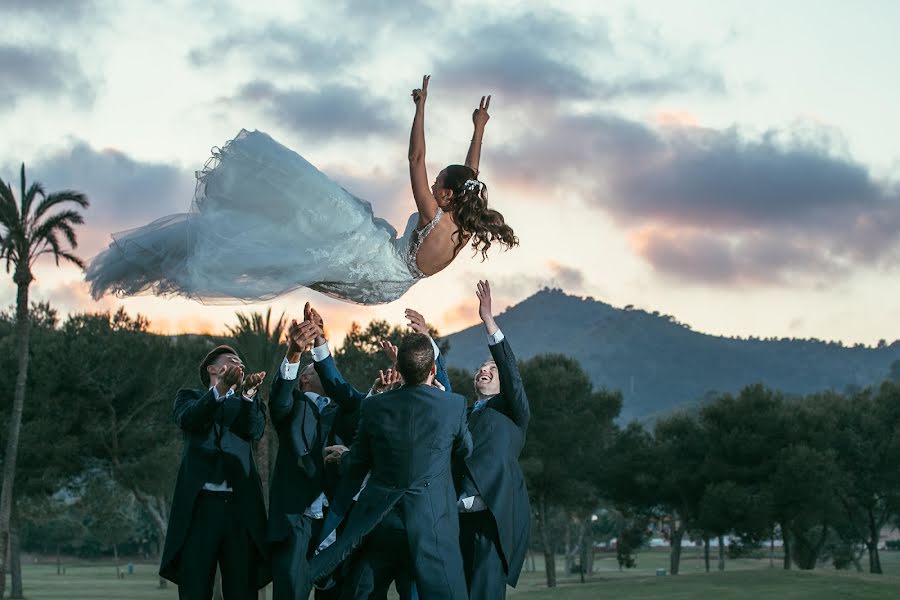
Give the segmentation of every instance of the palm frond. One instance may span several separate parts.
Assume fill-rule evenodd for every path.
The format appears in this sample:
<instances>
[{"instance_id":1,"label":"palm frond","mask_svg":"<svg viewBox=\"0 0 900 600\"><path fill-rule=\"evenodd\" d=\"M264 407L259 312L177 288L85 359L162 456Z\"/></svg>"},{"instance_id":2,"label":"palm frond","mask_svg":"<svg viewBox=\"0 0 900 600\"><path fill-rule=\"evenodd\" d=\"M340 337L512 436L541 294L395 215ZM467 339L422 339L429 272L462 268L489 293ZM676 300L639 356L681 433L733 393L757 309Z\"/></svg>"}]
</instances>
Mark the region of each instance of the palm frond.
<instances>
[{"instance_id":1,"label":"palm frond","mask_svg":"<svg viewBox=\"0 0 900 600\"><path fill-rule=\"evenodd\" d=\"M73 228L68 222L62 222L58 224L56 229L61 232L62 232L69 244L72 249L77 248L77 237Z\"/></svg>"},{"instance_id":2,"label":"palm frond","mask_svg":"<svg viewBox=\"0 0 900 600\"><path fill-rule=\"evenodd\" d=\"M256 312L248 314L236 313L237 325L227 326L227 330L234 341L236 348L247 363L268 370L270 365L277 360L279 353L283 351L281 342L282 332L287 319L284 313L273 323L270 307L265 314Z\"/></svg>"},{"instance_id":3,"label":"palm frond","mask_svg":"<svg viewBox=\"0 0 900 600\"><path fill-rule=\"evenodd\" d=\"M82 259L66 251L61 251L55 254L56 259L56 263L58 266L60 258L64 259L74 264L83 270L86 267Z\"/></svg>"},{"instance_id":4,"label":"palm frond","mask_svg":"<svg viewBox=\"0 0 900 600\"><path fill-rule=\"evenodd\" d=\"M63 251L60 245L55 231L52 231L40 238L32 238L30 247L29 264L33 264L38 257L44 254L50 254L57 255ZM58 259L56 261L58 265Z\"/></svg>"},{"instance_id":5,"label":"palm frond","mask_svg":"<svg viewBox=\"0 0 900 600\"><path fill-rule=\"evenodd\" d=\"M55 192L48 195L34 208L34 220L40 219L49 210L57 205L68 202L73 202L77 204L82 208L87 208L89 205L89 201L86 196L82 193L71 190L64 190L59 192Z\"/></svg>"},{"instance_id":6,"label":"palm frond","mask_svg":"<svg viewBox=\"0 0 900 600\"><path fill-rule=\"evenodd\" d=\"M51 232L61 229L65 232L65 228L71 229L72 224L83 224L83 216L79 213L73 210L64 210L49 217L38 225L31 233L30 237L33 243L37 243ZM73 248L77 247L77 240L74 239L74 231L70 242Z\"/></svg>"},{"instance_id":7,"label":"palm frond","mask_svg":"<svg viewBox=\"0 0 900 600\"><path fill-rule=\"evenodd\" d=\"M0 186L0 260L5 260L6 269L9 273L12 266L30 268L35 260L43 254L52 254L57 265L63 259L84 268L82 260L69 251L77 247L77 238L74 226L84 223L83 214L71 209L49 215L50 210L70 201L82 209L90 205L84 194L71 190L65 190L47 195L43 185L37 181L27 186L25 167L23 162L20 171L20 196L17 202L10 182ZM64 248L60 241L60 234L71 248ZM29 213L34 208L34 214Z\"/></svg>"},{"instance_id":8,"label":"palm frond","mask_svg":"<svg viewBox=\"0 0 900 600\"><path fill-rule=\"evenodd\" d=\"M0 185L0 223L10 230L19 222L19 216L18 209L12 189L10 184Z\"/></svg>"}]
</instances>

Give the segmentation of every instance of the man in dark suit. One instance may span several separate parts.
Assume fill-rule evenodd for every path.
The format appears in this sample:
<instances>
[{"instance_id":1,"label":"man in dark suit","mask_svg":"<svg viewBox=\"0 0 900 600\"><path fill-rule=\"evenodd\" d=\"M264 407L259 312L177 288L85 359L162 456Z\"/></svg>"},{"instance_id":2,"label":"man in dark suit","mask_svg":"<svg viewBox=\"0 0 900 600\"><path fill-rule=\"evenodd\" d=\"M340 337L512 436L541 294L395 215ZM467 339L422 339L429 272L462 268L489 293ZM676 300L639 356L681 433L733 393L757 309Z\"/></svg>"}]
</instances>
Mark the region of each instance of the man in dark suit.
<instances>
[{"instance_id":1,"label":"man in dark suit","mask_svg":"<svg viewBox=\"0 0 900 600\"><path fill-rule=\"evenodd\" d=\"M265 373L256 373L244 378L244 366L236 352L228 346L218 346L209 352L199 366L203 389L182 389L177 392L173 411L176 423L184 433L184 449L175 489L159 574L178 585L179 598L186 600L207 600L211 598L217 562L222 574L222 589L225 600L245 600L256 597L256 591L269 583L265 538L266 516L261 484L252 453L252 442L261 438L265 427L265 405L256 399L257 386L264 380Z\"/></svg>"},{"instance_id":2,"label":"man in dark suit","mask_svg":"<svg viewBox=\"0 0 900 600\"><path fill-rule=\"evenodd\" d=\"M327 394L339 402L359 404L368 396L383 392L377 383L367 394L355 388L342 376L331 355L323 332L316 340L313 355L315 369ZM333 541L334 537L328 538L349 511L365 479L357 480L344 479L340 488L336 487L340 477L334 477L333 463L326 457L326 477L330 477L327 489L330 511L318 541ZM405 315L412 330L428 336L435 354L436 374L432 383L447 392L453 392L446 368L446 364L438 346L430 335L430 330L423 316L413 309L406 309ZM356 423L346 423L343 428L348 434L342 440L338 435L327 441L326 451L333 456L341 454L352 441L356 430ZM395 581L400 600L417 600L417 595L409 573L404 573ZM393 363L386 376L382 371L382 376L391 379L397 359L397 347L383 339L381 346L387 356ZM319 326L320 331L324 331L324 322L320 315L307 304L305 315ZM390 581L384 580L385 588L375 590L373 600L385 598ZM358 412L352 414L358 418Z\"/></svg>"},{"instance_id":3,"label":"man in dark suit","mask_svg":"<svg viewBox=\"0 0 900 600\"><path fill-rule=\"evenodd\" d=\"M308 559L311 543L317 540L328 505L323 452L327 440L335 438L336 425L350 418L354 422L359 403L354 401L336 402L327 396L312 364L300 371L301 354L319 334L316 325L308 320L299 324L293 320L288 334L289 348L273 384L270 402L271 417L279 438L279 445L270 492L270 511L267 536L272 545L273 600L307 600L311 586L308 570ZM316 590L316 599L332 597L334 592Z\"/></svg>"},{"instance_id":4,"label":"man in dark suit","mask_svg":"<svg viewBox=\"0 0 900 600\"><path fill-rule=\"evenodd\" d=\"M368 598L373 591L387 587L385 583L411 572L421 598L462 600L467 598L461 555L458 544L459 526L451 470L451 459L464 460L471 450L471 440L465 420L465 401L461 396L440 391L431 385L436 373L434 352L429 337L415 332L405 337L398 350L397 368L405 381L403 387L367 398L362 404L359 428L351 450L342 455L341 463L346 477L359 479L371 470L370 479L361 493L338 540L314 558L312 566L313 577L318 579L332 572L355 548L359 548L342 592L342 598Z\"/></svg>"},{"instance_id":5,"label":"man in dark suit","mask_svg":"<svg viewBox=\"0 0 900 600\"><path fill-rule=\"evenodd\" d=\"M531 521L530 505L523 475L518 460L523 447L530 414L529 405L511 347L493 318L490 285L486 280L477 284L480 316L486 328L492 360L486 361L476 373L474 382L478 398L468 410L468 423L474 443L473 451L462 468L454 469L459 495L460 545L464 562L467 586L471 599L500 599L505 597L506 585L516 586L526 555Z\"/></svg>"}]
</instances>

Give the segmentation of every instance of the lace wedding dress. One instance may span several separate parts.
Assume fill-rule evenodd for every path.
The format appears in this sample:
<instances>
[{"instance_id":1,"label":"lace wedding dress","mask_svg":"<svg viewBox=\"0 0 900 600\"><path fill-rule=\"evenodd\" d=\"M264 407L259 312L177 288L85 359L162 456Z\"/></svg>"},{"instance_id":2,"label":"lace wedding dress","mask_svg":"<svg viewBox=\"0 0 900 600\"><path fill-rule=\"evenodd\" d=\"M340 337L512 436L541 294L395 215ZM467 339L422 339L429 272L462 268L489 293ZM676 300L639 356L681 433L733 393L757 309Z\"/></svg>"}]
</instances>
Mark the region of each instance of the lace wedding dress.
<instances>
[{"instance_id":1,"label":"lace wedding dress","mask_svg":"<svg viewBox=\"0 0 900 600\"><path fill-rule=\"evenodd\" d=\"M92 260L85 275L95 299L109 292L124 296L150 292L160 295L176 294L207 302L264 301L304 286L345 301L368 305L396 301L425 275L417 268L416 257L419 246L442 216L440 209L432 222L417 230L418 214L411 215L402 237L388 222L374 216L369 203L351 194L296 153L261 132L243 130L214 155L197 175L198 185L190 213L167 216L133 230L116 234L110 246Z\"/></svg>"}]
</instances>

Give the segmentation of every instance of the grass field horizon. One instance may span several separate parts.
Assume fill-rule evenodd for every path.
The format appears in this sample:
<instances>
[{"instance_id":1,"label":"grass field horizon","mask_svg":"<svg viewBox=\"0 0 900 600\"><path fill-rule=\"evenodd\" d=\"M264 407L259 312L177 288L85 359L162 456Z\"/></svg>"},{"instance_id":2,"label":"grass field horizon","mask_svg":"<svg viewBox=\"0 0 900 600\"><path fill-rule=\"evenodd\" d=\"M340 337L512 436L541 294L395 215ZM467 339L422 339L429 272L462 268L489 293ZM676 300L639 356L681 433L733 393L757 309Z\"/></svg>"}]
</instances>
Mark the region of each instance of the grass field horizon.
<instances>
[{"instance_id":1,"label":"grass field horizon","mask_svg":"<svg viewBox=\"0 0 900 600\"><path fill-rule=\"evenodd\" d=\"M839 598L871 600L900 596L900 552L881 552L885 575L873 575L852 571L837 571L830 566L822 566L812 571L782 570L780 556L774 557L774 567L770 567L770 558L726 560L726 571L719 572L713 559L711 573L706 573L702 557L691 549L682 557L681 576L656 576L657 568L668 568L668 553L660 550L647 550L637 554L637 568L619 571L614 554L598 554L593 575L582 585L577 574L565 574L558 568L558 588L547 589L541 556L535 559L536 572L523 572L518 588L509 590L510 596L523 600L583 600L600 597L610 597L619 600L648 600L652 598L665 598L669 600L690 600L698 598L773 600L794 600L804 598ZM29 555L30 562L23 565L24 592L27 600L175 600L178 588L171 584L165 589L157 588L156 563L144 561L134 563L134 574L116 580L113 561L64 561L65 574L57 576L55 558L39 556L36 564ZM124 568L128 560L121 561Z\"/></svg>"}]
</instances>

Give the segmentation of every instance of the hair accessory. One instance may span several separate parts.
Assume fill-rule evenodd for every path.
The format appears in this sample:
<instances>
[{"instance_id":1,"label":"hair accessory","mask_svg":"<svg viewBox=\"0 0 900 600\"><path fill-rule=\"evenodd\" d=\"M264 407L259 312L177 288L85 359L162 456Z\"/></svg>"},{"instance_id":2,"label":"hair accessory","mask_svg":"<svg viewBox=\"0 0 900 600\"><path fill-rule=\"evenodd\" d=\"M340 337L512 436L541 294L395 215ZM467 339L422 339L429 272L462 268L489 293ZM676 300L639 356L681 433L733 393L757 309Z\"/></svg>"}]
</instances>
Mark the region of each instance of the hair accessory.
<instances>
[{"instance_id":1,"label":"hair accessory","mask_svg":"<svg viewBox=\"0 0 900 600\"><path fill-rule=\"evenodd\" d=\"M469 179L464 183L463 188L466 192L470 192L480 190L481 182L475 179Z\"/></svg>"}]
</instances>

